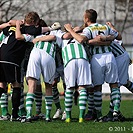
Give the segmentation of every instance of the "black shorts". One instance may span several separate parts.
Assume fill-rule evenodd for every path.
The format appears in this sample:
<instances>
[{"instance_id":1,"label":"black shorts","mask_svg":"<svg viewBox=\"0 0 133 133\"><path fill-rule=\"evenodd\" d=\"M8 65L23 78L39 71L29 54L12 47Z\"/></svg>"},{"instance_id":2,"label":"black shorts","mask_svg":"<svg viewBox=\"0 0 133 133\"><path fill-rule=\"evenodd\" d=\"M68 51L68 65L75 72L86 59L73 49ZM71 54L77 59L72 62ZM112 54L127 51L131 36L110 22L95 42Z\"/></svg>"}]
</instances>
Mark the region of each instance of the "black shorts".
<instances>
[{"instance_id":1,"label":"black shorts","mask_svg":"<svg viewBox=\"0 0 133 133\"><path fill-rule=\"evenodd\" d=\"M16 82L21 83L21 74L20 67L17 66L13 64L7 63L0 63L1 65L0 80L3 82L12 83Z\"/></svg>"}]
</instances>

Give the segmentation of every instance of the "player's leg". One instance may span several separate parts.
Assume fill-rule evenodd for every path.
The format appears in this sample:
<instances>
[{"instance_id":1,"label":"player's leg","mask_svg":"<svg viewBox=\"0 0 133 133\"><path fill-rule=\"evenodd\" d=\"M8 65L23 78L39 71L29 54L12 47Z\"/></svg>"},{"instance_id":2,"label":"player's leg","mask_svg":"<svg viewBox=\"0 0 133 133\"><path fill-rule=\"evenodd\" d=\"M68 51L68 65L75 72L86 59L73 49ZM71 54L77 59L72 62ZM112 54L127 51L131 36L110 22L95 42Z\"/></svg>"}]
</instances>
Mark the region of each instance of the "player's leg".
<instances>
[{"instance_id":1,"label":"player's leg","mask_svg":"<svg viewBox=\"0 0 133 133\"><path fill-rule=\"evenodd\" d=\"M44 56L42 58L42 65L41 63L42 67L42 74L46 89L44 90L46 90L45 93L45 100L46 116L46 122L51 122L51 112L53 100L52 89L52 84L54 80L54 76L56 67L55 64L55 60L50 56L44 52L43 54Z\"/></svg>"},{"instance_id":2,"label":"player's leg","mask_svg":"<svg viewBox=\"0 0 133 133\"><path fill-rule=\"evenodd\" d=\"M66 89L65 96L65 108L66 114L66 118L65 122L69 123L71 120L71 113L73 101L73 93L75 88L68 88L70 89Z\"/></svg>"},{"instance_id":3,"label":"player's leg","mask_svg":"<svg viewBox=\"0 0 133 133\"><path fill-rule=\"evenodd\" d=\"M49 122L51 121L51 115L50 117L51 113L52 105L53 101L52 88L52 84L46 83L45 82L46 90L45 98L46 110L46 121Z\"/></svg>"},{"instance_id":4,"label":"player's leg","mask_svg":"<svg viewBox=\"0 0 133 133\"><path fill-rule=\"evenodd\" d=\"M88 110L86 115L85 116L85 120L87 121L96 119L96 113L94 103L94 88L89 88L88 93Z\"/></svg>"},{"instance_id":5,"label":"player's leg","mask_svg":"<svg viewBox=\"0 0 133 133\"><path fill-rule=\"evenodd\" d=\"M36 112L36 116L33 118L38 119L43 119L44 120L45 118L45 114L42 113L42 98L43 94L42 91L42 87L40 79L37 81L37 86L35 92L35 98Z\"/></svg>"},{"instance_id":6,"label":"player's leg","mask_svg":"<svg viewBox=\"0 0 133 133\"><path fill-rule=\"evenodd\" d=\"M129 78L128 69L130 60L129 56L127 52L125 52L114 59L116 59L117 69L118 67L119 86L120 86L124 84L126 86L127 86L128 89L129 87L129 91L132 87L132 83L129 81L128 83L127 81ZM113 101L111 98L110 103L110 105L108 114L104 116L104 121L112 121L113 119L113 112L114 108ZM124 121L125 119L125 118L121 113L119 110L118 115L118 120L120 121ZM121 98L120 96L120 100L121 102ZM114 73L116 73L115 71Z\"/></svg>"},{"instance_id":7,"label":"player's leg","mask_svg":"<svg viewBox=\"0 0 133 133\"><path fill-rule=\"evenodd\" d=\"M1 115L0 120L9 120L10 118L10 116L8 114L8 99L7 88L6 90L7 86L6 82L2 82L5 81L4 72L3 67L2 69L2 65L0 62L0 99L1 97L0 101L1 107L2 117Z\"/></svg>"},{"instance_id":8,"label":"player's leg","mask_svg":"<svg viewBox=\"0 0 133 133\"><path fill-rule=\"evenodd\" d=\"M35 98L36 110L36 115L39 115L41 113L42 105L42 91L41 84L38 84L36 88L35 94Z\"/></svg>"},{"instance_id":9,"label":"player's leg","mask_svg":"<svg viewBox=\"0 0 133 133\"><path fill-rule=\"evenodd\" d=\"M128 83L124 85L129 91L133 93L133 81L132 83L129 79L127 82Z\"/></svg>"},{"instance_id":10,"label":"player's leg","mask_svg":"<svg viewBox=\"0 0 133 133\"><path fill-rule=\"evenodd\" d=\"M84 120L86 108L87 102L87 91L88 87L92 85L92 80L91 76L90 63L89 65L88 61L82 59L78 59L78 64L77 68L78 66L77 77L77 82L76 82L79 87L78 86L79 96L79 123L82 123Z\"/></svg>"},{"instance_id":11,"label":"player's leg","mask_svg":"<svg viewBox=\"0 0 133 133\"><path fill-rule=\"evenodd\" d=\"M54 101L56 108L56 112L53 117L53 119L57 119L61 117L60 116L62 115L61 105L60 104L59 92L57 87L57 83L58 83L60 78L55 78L53 83L52 86L53 102Z\"/></svg>"},{"instance_id":12,"label":"player's leg","mask_svg":"<svg viewBox=\"0 0 133 133\"><path fill-rule=\"evenodd\" d=\"M115 83L111 84L110 82L111 94L111 98L113 105L114 109L113 107L113 121L117 121L118 119L119 112L120 110L120 106L121 96L120 89L117 84L118 83L114 84Z\"/></svg>"},{"instance_id":13,"label":"player's leg","mask_svg":"<svg viewBox=\"0 0 133 133\"><path fill-rule=\"evenodd\" d=\"M71 60L64 69L64 78L66 85L65 100L65 106L66 118L65 122L67 122L67 123L71 122L71 114L73 102L73 95L75 87L77 76L76 78L77 73L76 72L77 68L75 68L76 60ZM71 77L70 75L71 73Z\"/></svg>"},{"instance_id":14,"label":"player's leg","mask_svg":"<svg viewBox=\"0 0 133 133\"><path fill-rule=\"evenodd\" d=\"M97 85L99 86L94 86L94 104L96 112L97 119L96 120L96 121L101 122L102 122L102 85Z\"/></svg>"},{"instance_id":15,"label":"player's leg","mask_svg":"<svg viewBox=\"0 0 133 133\"><path fill-rule=\"evenodd\" d=\"M66 118L66 114L65 109L62 114L62 116L61 120L64 121ZM64 92L64 96L65 98L66 86L65 81L63 79L63 84Z\"/></svg>"},{"instance_id":16,"label":"player's leg","mask_svg":"<svg viewBox=\"0 0 133 133\"><path fill-rule=\"evenodd\" d=\"M20 103L18 115L21 117L26 116L26 112L24 100L24 91L23 84L21 84L21 92Z\"/></svg>"},{"instance_id":17,"label":"player's leg","mask_svg":"<svg viewBox=\"0 0 133 133\"><path fill-rule=\"evenodd\" d=\"M3 66L1 62L0 64L0 98L1 96L5 91L6 87L6 85L4 73Z\"/></svg>"},{"instance_id":18,"label":"player's leg","mask_svg":"<svg viewBox=\"0 0 133 133\"><path fill-rule=\"evenodd\" d=\"M79 116L79 123L82 123L83 121L86 109L87 99L87 92L85 87L84 86L80 86L78 92L79 90L79 111L80 109Z\"/></svg>"},{"instance_id":19,"label":"player's leg","mask_svg":"<svg viewBox=\"0 0 133 133\"><path fill-rule=\"evenodd\" d=\"M26 118L24 121L21 122L31 122L32 113L32 109L34 100L34 93L36 86L36 84L37 80L33 78L29 77L28 80L28 92L26 96L26 109L27 113Z\"/></svg>"},{"instance_id":20,"label":"player's leg","mask_svg":"<svg viewBox=\"0 0 133 133\"><path fill-rule=\"evenodd\" d=\"M24 117L26 116L26 112L24 100L24 80L26 73L26 66L23 64L26 62L24 58L21 64L21 94L20 103L18 115L21 117L25 116Z\"/></svg>"},{"instance_id":21,"label":"player's leg","mask_svg":"<svg viewBox=\"0 0 133 133\"><path fill-rule=\"evenodd\" d=\"M11 83L12 85L12 91L13 89L12 94L11 100L12 102L12 115L10 120L13 121L19 121L19 117L18 114L20 102L21 92L21 78L20 67L10 64L5 64L5 73L7 82Z\"/></svg>"},{"instance_id":22,"label":"player's leg","mask_svg":"<svg viewBox=\"0 0 133 133\"><path fill-rule=\"evenodd\" d=\"M123 54L117 57L116 56L116 61L118 70L118 74L120 83L120 85L124 85L129 91L133 93L133 84L129 79L129 70L130 58L127 52L124 52Z\"/></svg>"},{"instance_id":23,"label":"player's leg","mask_svg":"<svg viewBox=\"0 0 133 133\"><path fill-rule=\"evenodd\" d=\"M92 79L94 87L94 95L93 93L94 104L96 112L96 117L97 117L95 121L101 122L102 120L102 84L104 83L105 77L105 66L106 66L105 62L106 58L105 53L104 55L102 54L96 54L95 56L94 54L91 60L91 65Z\"/></svg>"},{"instance_id":24,"label":"player's leg","mask_svg":"<svg viewBox=\"0 0 133 133\"><path fill-rule=\"evenodd\" d=\"M0 116L0 120L9 120L10 118L10 114L8 112L8 95L7 90L6 92L2 94L0 101L1 106L1 110L2 116ZM3 83L0 83L0 87L1 85Z\"/></svg>"}]
</instances>

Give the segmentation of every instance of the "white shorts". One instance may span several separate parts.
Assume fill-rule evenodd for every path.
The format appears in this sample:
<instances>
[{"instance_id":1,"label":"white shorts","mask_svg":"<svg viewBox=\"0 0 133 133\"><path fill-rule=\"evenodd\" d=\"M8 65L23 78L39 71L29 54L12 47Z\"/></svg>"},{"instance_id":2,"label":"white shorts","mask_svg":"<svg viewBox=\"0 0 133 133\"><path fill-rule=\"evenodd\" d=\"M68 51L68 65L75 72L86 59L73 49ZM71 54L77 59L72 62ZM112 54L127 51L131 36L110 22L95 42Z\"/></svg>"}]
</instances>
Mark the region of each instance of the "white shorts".
<instances>
[{"instance_id":1,"label":"white shorts","mask_svg":"<svg viewBox=\"0 0 133 133\"><path fill-rule=\"evenodd\" d=\"M90 65L88 61L83 59L74 59L70 61L64 69L64 75L66 86L67 89L71 87L75 87L76 84L78 86L83 85L92 85L92 81L91 74Z\"/></svg>"},{"instance_id":2,"label":"white shorts","mask_svg":"<svg viewBox=\"0 0 133 133\"><path fill-rule=\"evenodd\" d=\"M118 75L118 73L116 61L114 55L110 52L106 53L100 54L96 54L92 56L91 65L92 75L92 79L94 86L98 85L102 85L104 82L104 81L108 83L114 83L119 82Z\"/></svg>"},{"instance_id":3,"label":"white shorts","mask_svg":"<svg viewBox=\"0 0 133 133\"><path fill-rule=\"evenodd\" d=\"M27 78L30 77L34 78L38 80L38 78L39 80L41 73L44 81L45 82L51 84L52 84L53 80L54 80L54 76L56 67L55 64L55 60L47 53L43 50L36 48L34 48L31 52L27 68L26 78L27 76Z\"/></svg>"},{"instance_id":4,"label":"white shorts","mask_svg":"<svg viewBox=\"0 0 133 133\"><path fill-rule=\"evenodd\" d=\"M130 58L127 52L125 50L124 54L120 55L121 56L116 57L116 61L118 69L118 73L120 85L122 85L126 84L128 79L129 79L128 68L129 68Z\"/></svg>"}]
</instances>

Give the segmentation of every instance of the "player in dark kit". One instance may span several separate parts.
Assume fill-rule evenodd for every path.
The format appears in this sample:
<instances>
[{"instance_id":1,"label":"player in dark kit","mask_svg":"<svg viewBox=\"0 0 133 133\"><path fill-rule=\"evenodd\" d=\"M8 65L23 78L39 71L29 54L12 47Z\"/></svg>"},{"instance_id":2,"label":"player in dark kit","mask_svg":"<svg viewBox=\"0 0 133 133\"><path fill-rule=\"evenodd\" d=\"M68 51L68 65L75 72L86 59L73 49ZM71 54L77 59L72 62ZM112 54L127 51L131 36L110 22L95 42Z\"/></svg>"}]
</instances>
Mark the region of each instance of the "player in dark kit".
<instances>
[{"instance_id":1,"label":"player in dark kit","mask_svg":"<svg viewBox=\"0 0 133 133\"><path fill-rule=\"evenodd\" d=\"M1 56L1 61L0 59L1 67L1 72L2 72L0 76L1 81L0 82L7 83L12 83L13 88L12 99L12 114L11 121L15 121L18 120L18 108L20 104L21 85L21 73L20 71L21 67L21 63L24 57L27 46L27 42L31 39L28 34L36 36L37 35L41 33L41 27L36 27L37 24L38 26L39 19L40 19L38 14L35 12L29 12L25 17L24 23L21 27L21 31L24 35L25 37L25 41L20 40L20 38L18 38L15 35L16 28L14 27L9 26L3 29L3 32L6 37L7 35L7 42L6 42L3 44L2 44L0 56ZM0 96L1 98L1 94L4 92L4 88L0 88Z\"/></svg>"}]
</instances>

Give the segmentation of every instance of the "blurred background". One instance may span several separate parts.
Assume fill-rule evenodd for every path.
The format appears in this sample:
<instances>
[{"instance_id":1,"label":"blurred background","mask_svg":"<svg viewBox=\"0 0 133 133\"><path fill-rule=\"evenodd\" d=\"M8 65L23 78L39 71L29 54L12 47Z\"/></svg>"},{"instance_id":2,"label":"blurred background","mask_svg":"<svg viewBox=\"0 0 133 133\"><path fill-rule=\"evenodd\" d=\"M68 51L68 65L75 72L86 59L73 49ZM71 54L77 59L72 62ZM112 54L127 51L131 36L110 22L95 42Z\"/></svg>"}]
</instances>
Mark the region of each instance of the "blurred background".
<instances>
[{"instance_id":1,"label":"blurred background","mask_svg":"<svg viewBox=\"0 0 133 133\"><path fill-rule=\"evenodd\" d=\"M39 14L41 18L45 20L48 25L50 25L56 21L60 22L62 26L62 28L65 23L70 23L74 26L81 26L83 23L83 14L86 9L88 9L92 8L96 10L98 14L98 22L103 24L109 21L113 23L118 31L122 34L123 40L124 45L130 56L133 61L133 1L131 0L51 0L1 0L0 3L0 23L6 22L10 20L11 19L23 19L26 13L31 11L35 11ZM129 70L130 79L133 81L133 65L130 65ZM122 89L121 89L123 93L130 93L123 86ZM108 87L103 87L103 92L108 93L109 91L110 90L106 89ZM62 86L60 83L59 86L62 90Z\"/></svg>"}]
</instances>

